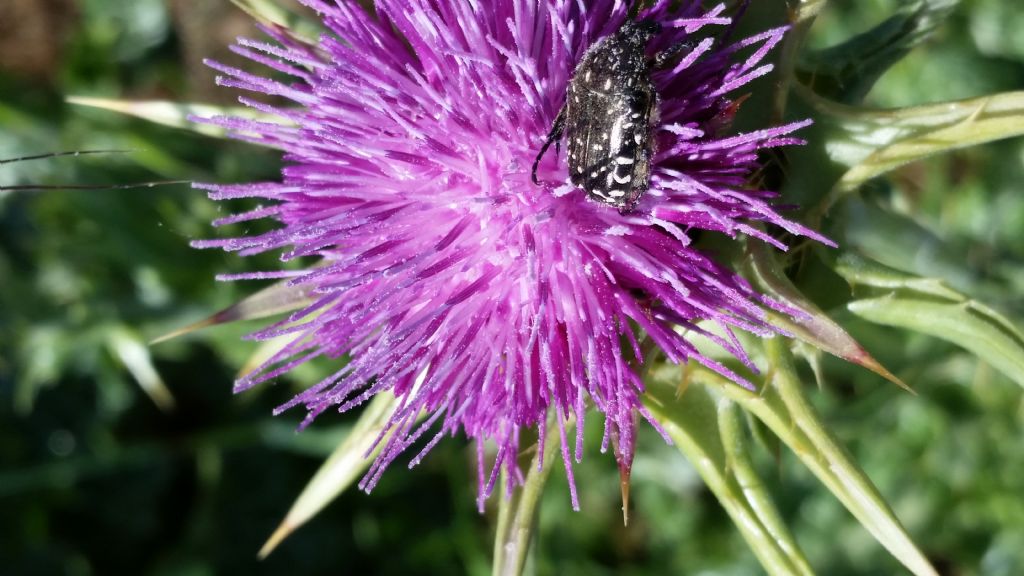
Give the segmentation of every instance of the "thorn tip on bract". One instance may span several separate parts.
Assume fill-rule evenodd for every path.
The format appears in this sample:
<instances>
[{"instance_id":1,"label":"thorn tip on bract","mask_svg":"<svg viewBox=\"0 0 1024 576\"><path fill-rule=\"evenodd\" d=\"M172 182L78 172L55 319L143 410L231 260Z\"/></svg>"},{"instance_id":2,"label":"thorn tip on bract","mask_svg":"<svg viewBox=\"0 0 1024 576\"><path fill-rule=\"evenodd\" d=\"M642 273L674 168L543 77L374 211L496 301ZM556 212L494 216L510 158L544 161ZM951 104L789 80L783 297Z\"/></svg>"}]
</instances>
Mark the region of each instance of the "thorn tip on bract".
<instances>
[{"instance_id":1,"label":"thorn tip on bract","mask_svg":"<svg viewBox=\"0 0 1024 576\"><path fill-rule=\"evenodd\" d=\"M157 337L149 341L150 346L162 343L206 327L214 325L218 323L218 315L214 315L205 319L190 324L163 335Z\"/></svg>"},{"instance_id":2,"label":"thorn tip on bract","mask_svg":"<svg viewBox=\"0 0 1024 576\"><path fill-rule=\"evenodd\" d=\"M264 560L276 549L278 545L293 532L296 527L286 521L279 525L257 553L258 560Z\"/></svg>"},{"instance_id":3,"label":"thorn tip on bract","mask_svg":"<svg viewBox=\"0 0 1024 576\"><path fill-rule=\"evenodd\" d=\"M631 469L620 467L620 488L622 500L622 509L624 526L628 526L629 514L630 484L630 479Z\"/></svg>"}]
</instances>

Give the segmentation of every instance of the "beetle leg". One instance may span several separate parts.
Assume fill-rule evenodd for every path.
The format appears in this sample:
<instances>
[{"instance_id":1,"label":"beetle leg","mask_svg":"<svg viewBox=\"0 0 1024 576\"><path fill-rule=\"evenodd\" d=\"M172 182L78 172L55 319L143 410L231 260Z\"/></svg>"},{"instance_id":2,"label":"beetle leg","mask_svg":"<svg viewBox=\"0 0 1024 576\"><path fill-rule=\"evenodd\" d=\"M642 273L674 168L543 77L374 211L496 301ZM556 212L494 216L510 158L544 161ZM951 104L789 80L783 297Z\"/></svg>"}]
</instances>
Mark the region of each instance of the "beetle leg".
<instances>
[{"instance_id":1,"label":"beetle leg","mask_svg":"<svg viewBox=\"0 0 1024 576\"><path fill-rule=\"evenodd\" d=\"M546 140L538 153L532 166L531 179L535 185L539 185L537 174L539 163L545 153L552 143L556 143L556 156L559 151L561 139L564 131L566 112L566 106L564 103L556 117Z\"/></svg>"},{"instance_id":2,"label":"beetle leg","mask_svg":"<svg viewBox=\"0 0 1024 576\"><path fill-rule=\"evenodd\" d=\"M693 43L689 42L680 42L658 53L649 60L648 64L651 69L658 70L665 68L673 60L684 51L692 51L695 47Z\"/></svg>"}]
</instances>

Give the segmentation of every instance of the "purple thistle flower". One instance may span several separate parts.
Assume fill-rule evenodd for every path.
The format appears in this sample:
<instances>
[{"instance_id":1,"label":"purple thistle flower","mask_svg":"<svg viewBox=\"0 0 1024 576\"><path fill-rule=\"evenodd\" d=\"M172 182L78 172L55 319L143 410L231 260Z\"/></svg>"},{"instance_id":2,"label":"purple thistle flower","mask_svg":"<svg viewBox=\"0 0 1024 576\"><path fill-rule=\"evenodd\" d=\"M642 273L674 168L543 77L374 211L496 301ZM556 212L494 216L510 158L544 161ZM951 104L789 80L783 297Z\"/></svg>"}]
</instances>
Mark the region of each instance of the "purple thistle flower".
<instances>
[{"instance_id":1,"label":"purple thistle flower","mask_svg":"<svg viewBox=\"0 0 1024 576\"><path fill-rule=\"evenodd\" d=\"M798 122L745 134L725 134L737 106L727 95L772 69L761 61L785 33L780 27L737 42L727 41L732 24L721 6L705 13L695 1L676 8L662 0L640 14L663 27L647 48L652 54L687 40L695 46L672 66L652 74L659 98L650 189L627 214L592 201L569 182L564 154L547 154L540 166L540 187L531 182L532 163L564 98L574 67L589 46L623 26L628 11L621 1L521 0L380 0L371 15L349 1L304 0L332 31L311 47L280 29L265 28L276 44L240 39L235 51L286 76L276 81L213 62L223 85L286 99L298 106L280 108L241 97L243 104L281 118L282 124L225 117L205 120L229 128L236 137L284 151L283 182L204 186L215 200L248 197L271 200L273 204L217 221L217 225L272 217L281 227L266 234L195 243L250 254L284 248L282 260L318 255L323 265L304 270L243 274L230 279L284 278L316 300L303 310L253 336L261 340L292 333L296 338L257 372L238 381L238 391L270 380L315 357L345 358L339 370L278 409L305 406L308 422L330 407L344 412L387 390L401 399L384 446L360 487L371 490L386 467L430 430L434 433L412 460L413 465L445 435L463 432L478 441L480 501L492 492L497 470L507 469L510 486L523 478L516 466L521 429L536 428L543 436L549 415L559 423L563 458L577 508L571 461L581 459L584 419L590 404L605 416L605 443L612 441L621 467L631 463L637 414L658 426L641 404L642 334L674 363L694 359L746 387L753 385L694 348L685 333L705 334L750 365L731 328L771 337L776 331L765 322L764 306L793 312L753 291L743 279L690 246L689 231L699 229L752 236L785 250L785 246L749 222L764 222L828 243L823 237L781 217L770 204L776 194L747 186L761 149L799 142L788 135L810 122ZM728 338L711 335L696 324L703 319L721 326ZM485 464L484 446L489 440L498 446L492 465ZM567 438L566 421L577 419L575 440Z\"/></svg>"}]
</instances>

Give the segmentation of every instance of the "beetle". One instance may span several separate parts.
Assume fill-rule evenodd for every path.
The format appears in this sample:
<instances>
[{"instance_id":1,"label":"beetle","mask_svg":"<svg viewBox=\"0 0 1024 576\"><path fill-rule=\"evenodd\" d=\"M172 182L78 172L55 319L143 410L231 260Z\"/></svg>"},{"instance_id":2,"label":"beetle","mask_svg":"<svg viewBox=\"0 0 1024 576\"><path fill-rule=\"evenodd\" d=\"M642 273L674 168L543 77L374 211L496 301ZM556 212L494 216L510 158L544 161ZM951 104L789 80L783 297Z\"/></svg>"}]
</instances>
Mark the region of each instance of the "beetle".
<instances>
[{"instance_id":1,"label":"beetle","mask_svg":"<svg viewBox=\"0 0 1024 576\"><path fill-rule=\"evenodd\" d=\"M615 33L601 39L588 49L574 71L566 92L566 98L532 166L532 181L538 185L537 166L552 143L558 146L563 134L567 135L568 168L571 182L586 191L591 199L628 211L634 207L649 186L653 154L652 125L657 119L657 93L651 79L651 71L668 61L688 45L684 43L672 47L649 59L645 53L648 42L661 31L660 25L650 20L629 21Z\"/></svg>"}]
</instances>

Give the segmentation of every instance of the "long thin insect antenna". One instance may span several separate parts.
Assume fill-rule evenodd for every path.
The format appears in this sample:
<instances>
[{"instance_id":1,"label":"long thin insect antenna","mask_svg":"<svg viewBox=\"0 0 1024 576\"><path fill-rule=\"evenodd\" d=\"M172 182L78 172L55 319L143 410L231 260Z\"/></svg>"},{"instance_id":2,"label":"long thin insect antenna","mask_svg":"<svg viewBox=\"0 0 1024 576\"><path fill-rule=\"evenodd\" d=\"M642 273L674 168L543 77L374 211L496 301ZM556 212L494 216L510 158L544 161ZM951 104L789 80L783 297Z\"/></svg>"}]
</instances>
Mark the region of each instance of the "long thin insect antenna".
<instances>
[{"instance_id":1,"label":"long thin insect antenna","mask_svg":"<svg viewBox=\"0 0 1024 576\"><path fill-rule=\"evenodd\" d=\"M139 151L137 150L129 150L112 149L108 150L89 150L53 152L41 154L5 159L0 159L0 164L4 164L23 161L27 161L52 158L68 156L76 156L100 154L125 154Z\"/></svg>"},{"instance_id":2,"label":"long thin insect antenna","mask_svg":"<svg viewBox=\"0 0 1024 576\"><path fill-rule=\"evenodd\" d=\"M159 186L181 184L191 184L191 180L168 180L166 181L156 181L117 185L37 185L33 184L19 185L0 185L0 191L37 191L60 190L122 190L144 188L153 188Z\"/></svg>"},{"instance_id":3,"label":"long thin insect antenna","mask_svg":"<svg viewBox=\"0 0 1024 576\"><path fill-rule=\"evenodd\" d=\"M0 192L29 191L74 190L121 190L143 188L152 188L158 186L181 184L191 184L190 180L166 180L124 184L95 185L65 184L48 185L40 184L0 185ZM139 150L121 149L98 149L94 150L60 151L4 159L0 159L0 165L11 163L71 156L75 157L87 155L106 154L128 154Z\"/></svg>"}]
</instances>

